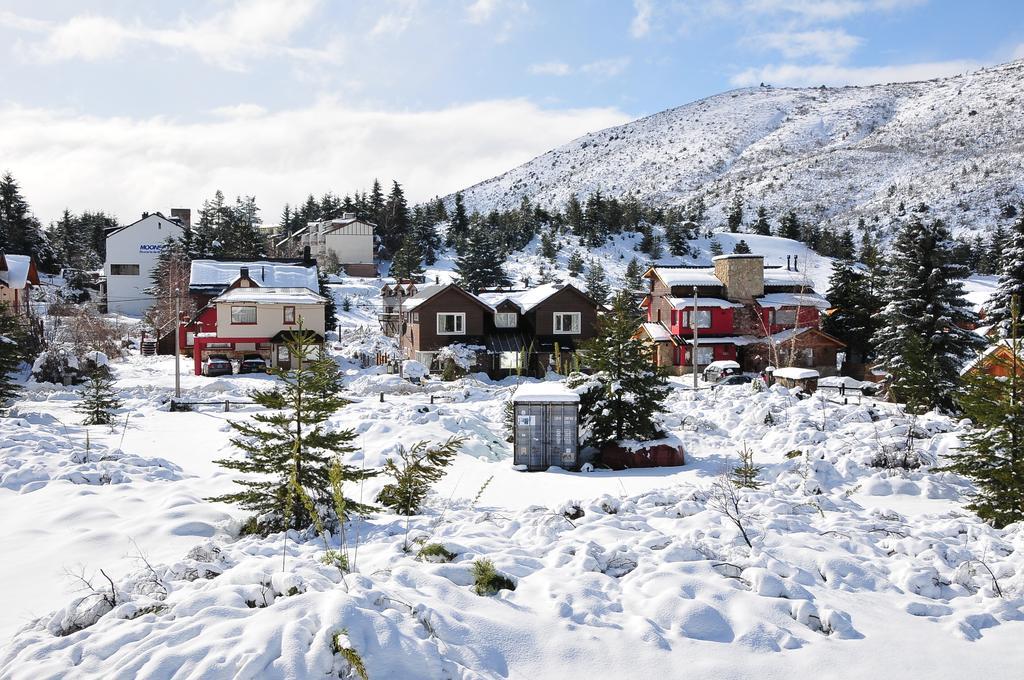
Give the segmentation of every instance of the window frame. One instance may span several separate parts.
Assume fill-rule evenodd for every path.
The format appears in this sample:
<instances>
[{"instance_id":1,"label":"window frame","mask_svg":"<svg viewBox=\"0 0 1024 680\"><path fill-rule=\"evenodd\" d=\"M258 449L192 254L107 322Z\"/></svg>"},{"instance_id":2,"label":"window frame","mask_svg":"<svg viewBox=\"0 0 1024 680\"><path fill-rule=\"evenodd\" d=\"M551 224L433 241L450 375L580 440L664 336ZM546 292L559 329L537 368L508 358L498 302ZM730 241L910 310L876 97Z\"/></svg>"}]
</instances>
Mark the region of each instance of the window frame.
<instances>
[{"instance_id":1,"label":"window frame","mask_svg":"<svg viewBox=\"0 0 1024 680\"><path fill-rule=\"evenodd\" d=\"M436 312L436 333L440 336L461 336L466 335L466 312ZM446 317L452 317L458 322L454 324L455 330L451 331L446 331L442 329L442 319Z\"/></svg>"},{"instance_id":2,"label":"window frame","mask_svg":"<svg viewBox=\"0 0 1024 680\"><path fill-rule=\"evenodd\" d=\"M698 345L694 354L694 358L697 366L704 365L708 365L714 361L714 347ZM707 359L707 353L710 353L710 357L708 361L704 362L700 361L700 355L704 352Z\"/></svg>"},{"instance_id":3,"label":"window frame","mask_svg":"<svg viewBox=\"0 0 1024 680\"><path fill-rule=\"evenodd\" d=\"M713 324L711 310L696 308L697 320L697 330L703 330L710 329ZM682 329L693 329L691 320L694 313L694 309L688 309L680 312L681 318L680 324ZM702 318L706 319L706 324L701 323Z\"/></svg>"},{"instance_id":4,"label":"window frame","mask_svg":"<svg viewBox=\"0 0 1024 680\"><path fill-rule=\"evenodd\" d=\"M515 312L494 312L494 323L496 328L516 328L518 325L518 314ZM512 320L511 324L499 322L500 317L505 317L506 322L510 316Z\"/></svg>"},{"instance_id":5,"label":"window frame","mask_svg":"<svg viewBox=\"0 0 1024 680\"><path fill-rule=\"evenodd\" d=\"M140 264L110 264L110 276L141 276L141 268ZM120 268L132 268L135 270L131 273L120 271ZM118 271L114 270L118 267Z\"/></svg>"},{"instance_id":6,"label":"window frame","mask_svg":"<svg viewBox=\"0 0 1024 680\"><path fill-rule=\"evenodd\" d=\"M296 325L296 305L285 305L282 310L283 318L283 324L290 325ZM289 320L289 310L290 314L291 318Z\"/></svg>"},{"instance_id":7,"label":"window frame","mask_svg":"<svg viewBox=\"0 0 1024 680\"><path fill-rule=\"evenodd\" d=\"M777 308L772 311L772 325L796 325L798 319L797 310L794 308ZM792 318L784 320L779 320L779 313L781 312L792 316Z\"/></svg>"},{"instance_id":8,"label":"window frame","mask_svg":"<svg viewBox=\"0 0 1024 680\"><path fill-rule=\"evenodd\" d=\"M230 305L230 317L231 325L257 325L258 321L258 305ZM240 321L236 320L236 310L244 310L252 309L253 321Z\"/></svg>"},{"instance_id":9,"label":"window frame","mask_svg":"<svg viewBox=\"0 0 1024 680\"><path fill-rule=\"evenodd\" d=\"M577 335L581 334L582 324L582 316L581 312L553 312L552 325L552 333L558 335ZM569 316L572 320L570 330L560 329L561 323L560 324L561 317Z\"/></svg>"}]
</instances>

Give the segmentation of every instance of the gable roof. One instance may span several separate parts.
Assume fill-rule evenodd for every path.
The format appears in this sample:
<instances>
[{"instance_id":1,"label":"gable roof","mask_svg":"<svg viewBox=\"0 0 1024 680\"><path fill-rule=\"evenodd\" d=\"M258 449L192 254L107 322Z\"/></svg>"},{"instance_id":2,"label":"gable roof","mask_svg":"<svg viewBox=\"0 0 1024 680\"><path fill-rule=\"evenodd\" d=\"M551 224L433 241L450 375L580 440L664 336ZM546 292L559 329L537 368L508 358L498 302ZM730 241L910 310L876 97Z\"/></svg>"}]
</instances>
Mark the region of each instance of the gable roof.
<instances>
[{"instance_id":1,"label":"gable roof","mask_svg":"<svg viewBox=\"0 0 1024 680\"><path fill-rule=\"evenodd\" d=\"M658 277L667 287L682 286L707 286L724 287L723 283L715 274L714 267L651 267L643 276L647 278Z\"/></svg>"},{"instance_id":2,"label":"gable roof","mask_svg":"<svg viewBox=\"0 0 1024 680\"><path fill-rule=\"evenodd\" d=\"M563 291L570 290L597 307L597 303L585 293L572 284L558 284L551 283L539 285L522 291L507 291L487 293L481 293L479 297L492 307L496 307L507 301L517 306L523 314L529 312L550 298Z\"/></svg>"},{"instance_id":3,"label":"gable roof","mask_svg":"<svg viewBox=\"0 0 1024 680\"><path fill-rule=\"evenodd\" d=\"M678 344L669 330L661 322L644 322L638 331L637 336L641 332L646 334L653 342L671 342L674 344Z\"/></svg>"},{"instance_id":4,"label":"gable roof","mask_svg":"<svg viewBox=\"0 0 1024 680\"><path fill-rule=\"evenodd\" d=\"M998 341L990 344L983 350L966 362L962 367L960 371L961 376L965 374L976 367L981 367L994 362L999 362L1012 363L1013 357L1013 352L1012 341L1009 339L1002 339ZM1017 356L1022 369L1024 369L1024 350Z\"/></svg>"},{"instance_id":5,"label":"gable roof","mask_svg":"<svg viewBox=\"0 0 1024 680\"><path fill-rule=\"evenodd\" d=\"M248 277L260 287L295 288L305 288L315 292L319 290L318 276L316 263L276 262L263 260L250 262L232 261L225 262L214 260L192 260L189 289L194 292L210 292L219 293L239 279L243 267L248 268Z\"/></svg>"},{"instance_id":6,"label":"gable roof","mask_svg":"<svg viewBox=\"0 0 1024 680\"><path fill-rule=\"evenodd\" d=\"M5 287L13 289L24 289L26 284L39 285L39 279L32 256L0 253L0 281Z\"/></svg>"},{"instance_id":7,"label":"gable roof","mask_svg":"<svg viewBox=\"0 0 1024 680\"><path fill-rule=\"evenodd\" d=\"M406 299L402 304L402 311L408 311L414 309L429 300L448 290L453 290L462 295L470 299L488 311L494 312L494 307L480 297L466 291L454 283L449 283L445 284L431 285L421 287L416 294Z\"/></svg>"},{"instance_id":8,"label":"gable roof","mask_svg":"<svg viewBox=\"0 0 1024 680\"><path fill-rule=\"evenodd\" d=\"M139 224L152 218L159 218L184 231L185 227L176 219L168 218L158 211L147 214L139 219L129 224L109 229L105 231L105 239L108 239L115 235L127 230Z\"/></svg>"},{"instance_id":9,"label":"gable roof","mask_svg":"<svg viewBox=\"0 0 1024 680\"><path fill-rule=\"evenodd\" d=\"M261 287L259 288L236 288L227 291L212 300L211 303L222 303L245 302L257 304L323 304L327 302L326 298L306 288L284 287Z\"/></svg>"}]
</instances>

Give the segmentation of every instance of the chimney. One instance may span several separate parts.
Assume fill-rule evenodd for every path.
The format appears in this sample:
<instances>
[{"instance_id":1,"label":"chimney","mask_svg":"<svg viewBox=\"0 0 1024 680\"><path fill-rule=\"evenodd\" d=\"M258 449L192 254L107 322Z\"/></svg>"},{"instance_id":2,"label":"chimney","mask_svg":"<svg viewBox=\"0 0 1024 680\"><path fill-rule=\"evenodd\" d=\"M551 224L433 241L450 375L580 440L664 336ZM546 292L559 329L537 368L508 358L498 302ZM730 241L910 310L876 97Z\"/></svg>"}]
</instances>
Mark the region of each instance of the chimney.
<instances>
[{"instance_id":1,"label":"chimney","mask_svg":"<svg viewBox=\"0 0 1024 680\"><path fill-rule=\"evenodd\" d=\"M142 214L142 218L144 219L148 217L151 214L148 212L143 212Z\"/></svg>"},{"instance_id":2,"label":"chimney","mask_svg":"<svg viewBox=\"0 0 1024 680\"><path fill-rule=\"evenodd\" d=\"M311 249L308 245L303 248L303 261L308 263L311 259Z\"/></svg>"},{"instance_id":3,"label":"chimney","mask_svg":"<svg viewBox=\"0 0 1024 680\"><path fill-rule=\"evenodd\" d=\"M241 280L240 287L248 287L249 275L249 268L244 266L240 268L239 273L239 277Z\"/></svg>"},{"instance_id":4,"label":"chimney","mask_svg":"<svg viewBox=\"0 0 1024 680\"><path fill-rule=\"evenodd\" d=\"M731 300L749 301L756 297L764 294L764 259L762 255L746 254L730 254L712 258L714 265L715 275L722 283L726 290L726 297Z\"/></svg>"},{"instance_id":5,"label":"chimney","mask_svg":"<svg viewBox=\"0 0 1024 680\"><path fill-rule=\"evenodd\" d=\"M798 261L798 256L794 254L793 259L793 270L795 271L799 271L797 263Z\"/></svg>"},{"instance_id":6,"label":"chimney","mask_svg":"<svg viewBox=\"0 0 1024 680\"><path fill-rule=\"evenodd\" d=\"M170 213L172 219L177 219L182 226L186 229L191 229L191 208L171 208Z\"/></svg>"},{"instance_id":7,"label":"chimney","mask_svg":"<svg viewBox=\"0 0 1024 680\"><path fill-rule=\"evenodd\" d=\"M791 271L791 256L787 255L787 262L786 267L787 271Z\"/></svg>"}]
</instances>

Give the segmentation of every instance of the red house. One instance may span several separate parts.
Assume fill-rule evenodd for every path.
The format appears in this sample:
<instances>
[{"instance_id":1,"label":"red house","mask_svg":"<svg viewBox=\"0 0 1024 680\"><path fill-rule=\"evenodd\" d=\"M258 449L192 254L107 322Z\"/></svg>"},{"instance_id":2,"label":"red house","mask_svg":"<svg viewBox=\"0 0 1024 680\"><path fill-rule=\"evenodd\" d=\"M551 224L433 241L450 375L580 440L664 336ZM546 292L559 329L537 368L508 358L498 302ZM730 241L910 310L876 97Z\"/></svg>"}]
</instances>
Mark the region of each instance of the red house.
<instances>
[{"instance_id":1,"label":"red house","mask_svg":"<svg viewBox=\"0 0 1024 680\"><path fill-rule=\"evenodd\" d=\"M652 362L677 375L692 370L694 359L699 369L715 361L736 360L746 371L757 372L769 365L815 368L824 375L836 373L836 353L845 347L844 343L819 331L820 313L829 307L827 301L813 289L807 275L793 267L764 267L763 256L750 254L734 254L714 257L712 267L653 267L644 276L649 282L649 289L642 303L647 318L635 335L652 343ZM697 338L696 358L692 356L695 326Z\"/></svg>"}]
</instances>

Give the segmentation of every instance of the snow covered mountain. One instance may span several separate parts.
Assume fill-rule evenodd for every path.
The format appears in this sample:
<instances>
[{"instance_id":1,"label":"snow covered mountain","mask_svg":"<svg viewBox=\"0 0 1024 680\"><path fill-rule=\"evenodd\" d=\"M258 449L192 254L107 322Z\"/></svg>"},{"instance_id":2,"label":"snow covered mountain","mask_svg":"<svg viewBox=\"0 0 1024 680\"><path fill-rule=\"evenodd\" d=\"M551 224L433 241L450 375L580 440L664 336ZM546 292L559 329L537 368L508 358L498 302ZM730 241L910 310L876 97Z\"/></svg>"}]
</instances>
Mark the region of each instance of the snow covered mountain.
<instances>
[{"instance_id":1,"label":"snow covered mountain","mask_svg":"<svg viewBox=\"0 0 1024 680\"><path fill-rule=\"evenodd\" d=\"M720 224L734 193L742 195L749 216L758 205L766 206L774 222L783 211L794 208L801 217L836 225L855 224L860 216L884 233L891 222L924 202L931 214L946 219L956 232L980 230L1010 218L1001 214L1006 205L1020 205L1024 195L1024 62L1017 61L960 76L929 81L856 87L802 89L763 87L734 90L582 137L463 192L468 207L482 211L516 207L524 195L544 206L562 206L573 192L582 197L598 189L608 196L632 195L662 205L679 204L701 194L706 200L712 225Z\"/></svg>"}]
</instances>

